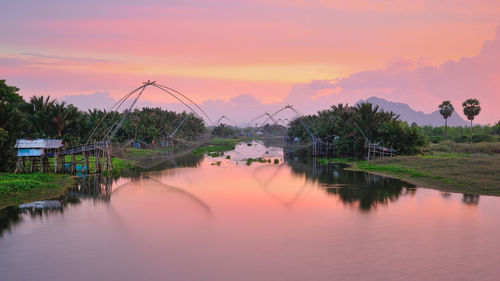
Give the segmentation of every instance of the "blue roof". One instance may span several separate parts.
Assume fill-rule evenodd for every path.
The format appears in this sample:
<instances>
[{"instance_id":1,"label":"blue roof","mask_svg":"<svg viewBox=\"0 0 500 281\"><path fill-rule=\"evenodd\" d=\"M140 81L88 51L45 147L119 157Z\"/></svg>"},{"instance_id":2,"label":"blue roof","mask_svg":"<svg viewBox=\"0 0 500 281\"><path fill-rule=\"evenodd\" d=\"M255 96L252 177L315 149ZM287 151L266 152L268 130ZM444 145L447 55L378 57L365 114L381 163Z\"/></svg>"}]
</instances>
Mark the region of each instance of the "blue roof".
<instances>
[{"instance_id":1,"label":"blue roof","mask_svg":"<svg viewBox=\"0 0 500 281\"><path fill-rule=\"evenodd\" d=\"M42 156L43 154L43 149L18 149L17 154L18 157L29 156Z\"/></svg>"}]
</instances>

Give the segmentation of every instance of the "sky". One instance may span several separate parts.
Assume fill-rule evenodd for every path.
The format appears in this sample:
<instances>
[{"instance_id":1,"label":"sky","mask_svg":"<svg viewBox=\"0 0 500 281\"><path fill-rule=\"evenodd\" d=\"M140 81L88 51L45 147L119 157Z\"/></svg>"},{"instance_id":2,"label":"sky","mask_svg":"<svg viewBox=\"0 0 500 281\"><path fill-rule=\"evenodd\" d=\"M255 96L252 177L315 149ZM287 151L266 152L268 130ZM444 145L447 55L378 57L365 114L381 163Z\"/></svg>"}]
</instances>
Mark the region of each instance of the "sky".
<instances>
[{"instance_id":1,"label":"sky","mask_svg":"<svg viewBox=\"0 0 500 281\"><path fill-rule=\"evenodd\" d=\"M0 79L6 79L8 84L17 86L26 99L33 95L47 95L73 103L82 108L109 108L115 101L146 80L155 80L176 89L196 101L216 120L222 114L240 122L264 111L271 111L289 103L307 114L340 103L351 103L374 96L408 104L414 109L430 113L444 100L451 100L461 115L461 102L468 98L479 98L483 109L475 121L484 124L497 122L500 118L500 22L500 2L496 0L458 0L424 1L360 0L342 1L258 0L220 1L198 0L114 0L110 1L34 0L4 1L0 13ZM174 100L158 91L152 91L143 95L141 105L183 110Z\"/></svg>"}]
</instances>

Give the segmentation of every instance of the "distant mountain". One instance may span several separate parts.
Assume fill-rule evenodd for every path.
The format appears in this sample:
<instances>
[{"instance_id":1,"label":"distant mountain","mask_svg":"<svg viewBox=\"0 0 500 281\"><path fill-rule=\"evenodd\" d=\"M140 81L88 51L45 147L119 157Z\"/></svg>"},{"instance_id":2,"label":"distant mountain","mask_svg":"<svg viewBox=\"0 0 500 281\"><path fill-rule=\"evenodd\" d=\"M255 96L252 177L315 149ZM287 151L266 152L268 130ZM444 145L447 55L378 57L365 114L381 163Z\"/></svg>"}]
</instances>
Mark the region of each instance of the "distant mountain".
<instances>
[{"instance_id":1,"label":"distant mountain","mask_svg":"<svg viewBox=\"0 0 500 281\"><path fill-rule=\"evenodd\" d=\"M421 111L416 111L414 110L406 104L403 103L391 102L381 98L375 97L371 97L366 100L359 100L356 104L364 102L368 102L377 105L385 111L391 111L399 115L401 120L406 121L410 124L414 122L420 126L430 125L433 126L444 126L444 120L438 110L435 111L429 114L426 114ZM467 126L468 122L463 119L454 111L450 118L448 118L448 126Z\"/></svg>"}]
</instances>

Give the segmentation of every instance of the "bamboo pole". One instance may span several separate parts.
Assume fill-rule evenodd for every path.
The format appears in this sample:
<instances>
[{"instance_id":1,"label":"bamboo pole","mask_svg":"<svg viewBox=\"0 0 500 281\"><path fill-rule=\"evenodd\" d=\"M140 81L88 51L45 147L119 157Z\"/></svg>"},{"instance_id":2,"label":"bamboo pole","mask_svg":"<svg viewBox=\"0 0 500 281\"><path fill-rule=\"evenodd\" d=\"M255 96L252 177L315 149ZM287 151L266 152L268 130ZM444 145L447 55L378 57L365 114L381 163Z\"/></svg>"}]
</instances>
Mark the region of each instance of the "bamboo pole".
<instances>
[{"instance_id":1,"label":"bamboo pole","mask_svg":"<svg viewBox=\"0 0 500 281\"><path fill-rule=\"evenodd\" d=\"M89 152L85 152L86 158L85 157L86 161L86 173L89 174L90 172L90 154Z\"/></svg>"},{"instance_id":2,"label":"bamboo pole","mask_svg":"<svg viewBox=\"0 0 500 281\"><path fill-rule=\"evenodd\" d=\"M76 174L76 159L74 154L71 154L71 174Z\"/></svg>"},{"instance_id":3,"label":"bamboo pole","mask_svg":"<svg viewBox=\"0 0 500 281\"><path fill-rule=\"evenodd\" d=\"M58 162L57 164L58 160L58 153L55 152L54 155L54 173L57 174L58 172L58 164L57 166Z\"/></svg>"}]
</instances>

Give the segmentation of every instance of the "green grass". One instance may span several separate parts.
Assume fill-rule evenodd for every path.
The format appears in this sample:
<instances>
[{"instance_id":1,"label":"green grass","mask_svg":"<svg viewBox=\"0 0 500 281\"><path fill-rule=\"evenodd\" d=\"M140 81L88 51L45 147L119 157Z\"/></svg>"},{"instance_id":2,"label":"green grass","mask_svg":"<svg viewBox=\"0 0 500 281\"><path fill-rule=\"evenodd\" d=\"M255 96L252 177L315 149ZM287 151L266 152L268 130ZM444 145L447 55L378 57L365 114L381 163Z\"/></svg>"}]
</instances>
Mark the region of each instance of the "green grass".
<instances>
[{"instance_id":1,"label":"green grass","mask_svg":"<svg viewBox=\"0 0 500 281\"><path fill-rule=\"evenodd\" d=\"M193 154L197 156L202 155L208 155L212 156L214 152L215 153L219 153L234 150L236 145L237 144L245 140L243 139L211 139L210 143L206 146L200 147L194 150ZM219 155L215 156L212 157L218 157Z\"/></svg>"},{"instance_id":2,"label":"green grass","mask_svg":"<svg viewBox=\"0 0 500 281\"><path fill-rule=\"evenodd\" d=\"M389 158L383 158L370 161L342 161L342 159L329 159L321 160L322 164L329 163L346 163L352 166L350 169L363 171L395 177L411 182L417 185L446 191L482 195L493 195L500 196L500 155L472 155L460 153L446 153L421 156L400 156Z\"/></svg>"},{"instance_id":3,"label":"green grass","mask_svg":"<svg viewBox=\"0 0 500 281\"><path fill-rule=\"evenodd\" d=\"M360 162L357 159L349 157L350 158L323 158L319 159L320 164L324 165L327 164L343 163L347 163Z\"/></svg>"},{"instance_id":4,"label":"green grass","mask_svg":"<svg viewBox=\"0 0 500 281\"><path fill-rule=\"evenodd\" d=\"M356 167L364 171L385 173L392 175L398 175L406 177L415 178L429 178L437 180L441 180L446 183L454 183L455 181L451 179L446 178L442 176L434 175L430 173L426 172L420 171L414 168L409 168L401 166L393 165L388 165L374 164L366 162L357 162Z\"/></svg>"},{"instance_id":5,"label":"green grass","mask_svg":"<svg viewBox=\"0 0 500 281\"><path fill-rule=\"evenodd\" d=\"M444 141L437 144L430 144L429 149L432 153L439 152L453 153L466 154L500 154L500 142L490 142L472 143L474 144L466 143L457 143L450 141Z\"/></svg>"},{"instance_id":6,"label":"green grass","mask_svg":"<svg viewBox=\"0 0 500 281\"><path fill-rule=\"evenodd\" d=\"M126 159L112 158L113 164L113 173L115 174L119 174L123 172L127 168L133 167L134 166L134 162L131 160Z\"/></svg>"},{"instance_id":7,"label":"green grass","mask_svg":"<svg viewBox=\"0 0 500 281\"><path fill-rule=\"evenodd\" d=\"M58 197L64 193L68 187L71 187L74 182L73 178L67 175L39 173L27 174L16 174L0 173L0 209L10 206L18 205L22 203L30 202Z\"/></svg>"},{"instance_id":8,"label":"green grass","mask_svg":"<svg viewBox=\"0 0 500 281\"><path fill-rule=\"evenodd\" d=\"M265 163L271 163L271 159L265 159L258 157L260 158L248 158L246 161L246 165L249 166L254 162Z\"/></svg>"},{"instance_id":9,"label":"green grass","mask_svg":"<svg viewBox=\"0 0 500 281\"><path fill-rule=\"evenodd\" d=\"M113 157L112 159L113 163L113 173L118 174L122 173L126 168L135 166L134 165L134 161L132 160L117 158ZM94 167L95 169L95 157L90 155L89 160L89 168L91 172L95 172ZM81 155L76 155L75 159L77 160L75 161L80 161L83 159ZM66 161L71 161L71 157L70 155L66 155ZM110 172L104 171L102 171L103 174L107 174ZM103 165L102 161L100 165ZM78 164L82 164L81 162ZM103 161L103 159L100 160Z\"/></svg>"},{"instance_id":10,"label":"green grass","mask_svg":"<svg viewBox=\"0 0 500 281\"><path fill-rule=\"evenodd\" d=\"M165 147L167 148L151 149L129 148L127 148L127 156L136 157L147 157L154 156L165 153L165 152L174 150L173 149L173 147Z\"/></svg>"}]
</instances>

